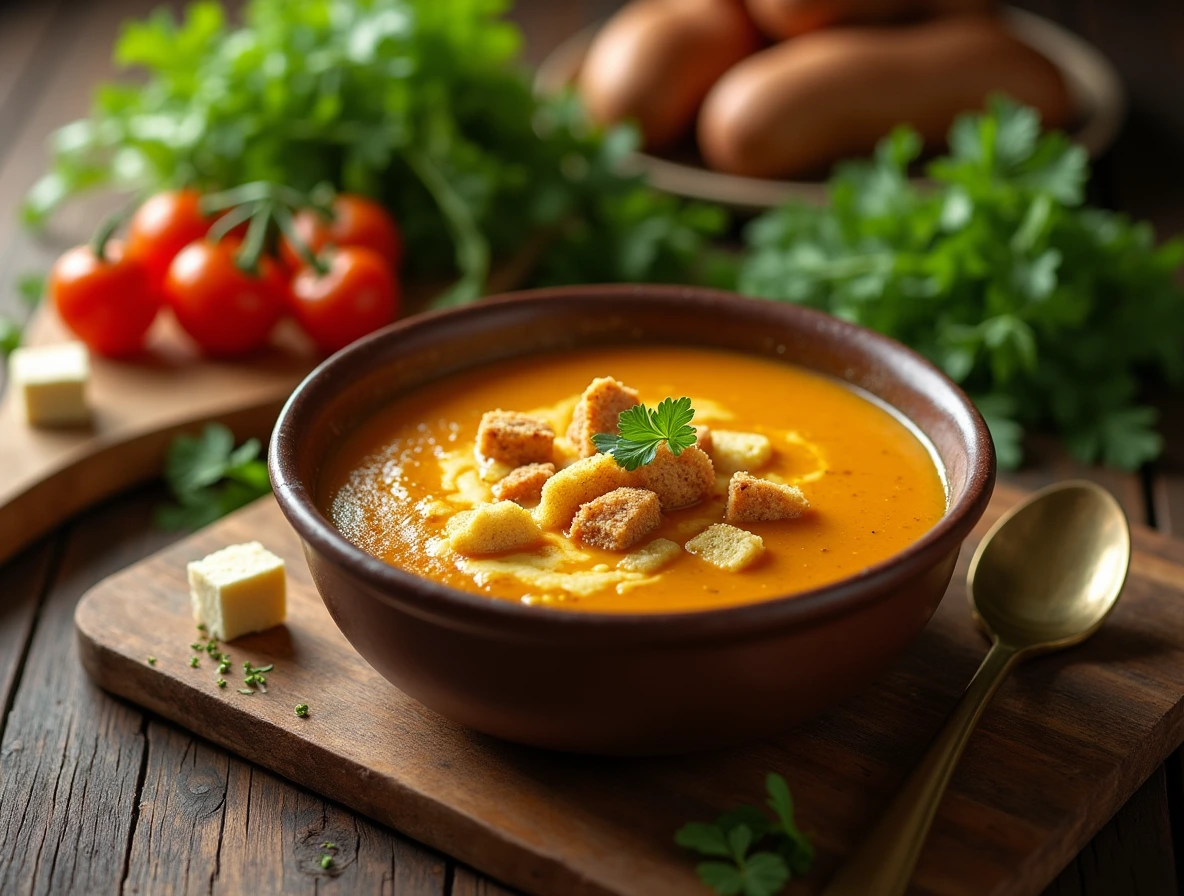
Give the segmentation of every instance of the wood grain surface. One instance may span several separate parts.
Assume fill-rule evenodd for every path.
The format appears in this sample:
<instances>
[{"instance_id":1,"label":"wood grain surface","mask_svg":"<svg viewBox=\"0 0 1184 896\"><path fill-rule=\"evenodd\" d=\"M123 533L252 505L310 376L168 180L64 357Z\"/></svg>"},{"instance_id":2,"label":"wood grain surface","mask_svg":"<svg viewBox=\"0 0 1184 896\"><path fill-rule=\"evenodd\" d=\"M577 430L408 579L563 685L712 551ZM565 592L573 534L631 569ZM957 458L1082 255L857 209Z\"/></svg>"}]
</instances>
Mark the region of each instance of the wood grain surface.
<instances>
[{"instance_id":1,"label":"wood grain surface","mask_svg":"<svg viewBox=\"0 0 1184 896\"><path fill-rule=\"evenodd\" d=\"M280 774L409 834L527 892L653 896L694 891L693 860L673 845L672 832L686 820L706 820L740 802L759 803L764 772L777 769L791 781L803 826L812 831L819 854L816 870L794 892L817 892L923 750L986 650L966 608L964 579L969 543L951 591L916 645L873 687L819 720L773 741L739 749L661 760L607 760L553 754L505 744L450 723L388 685L344 641L312 588L298 541L269 498L99 585L81 600L76 616L82 662L99 685L164 715ZM913 893L1036 895L1184 738L1184 545L1138 528L1131 578L1119 606L1102 632L1085 647L1023 666L995 700L956 774L921 862ZM221 546L259 538L290 564L288 624L227 646L235 662L275 663L267 695L216 689L212 662L189 668L193 629L184 564ZM1001 488L976 536L1023 493ZM296 718L292 706L303 701L313 707L308 719Z\"/></svg>"}]
</instances>

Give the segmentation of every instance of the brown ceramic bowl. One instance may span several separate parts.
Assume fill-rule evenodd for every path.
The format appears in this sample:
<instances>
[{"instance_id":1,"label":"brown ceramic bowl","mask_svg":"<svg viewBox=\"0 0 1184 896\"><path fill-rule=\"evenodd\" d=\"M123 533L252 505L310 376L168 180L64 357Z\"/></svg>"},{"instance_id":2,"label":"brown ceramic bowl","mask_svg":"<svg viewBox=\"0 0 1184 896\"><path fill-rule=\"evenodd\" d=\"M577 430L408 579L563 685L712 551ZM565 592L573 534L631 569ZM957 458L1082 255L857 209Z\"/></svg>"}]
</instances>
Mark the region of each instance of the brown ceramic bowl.
<instances>
[{"instance_id":1,"label":"brown ceramic bowl","mask_svg":"<svg viewBox=\"0 0 1184 896\"><path fill-rule=\"evenodd\" d=\"M947 588L961 544L986 507L994 483L994 449L982 419L959 389L926 360L891 340L812 310L697 288L621 285L562 288L511 295L464 309L414 318L369 336L321 364L291 396L276 425L270 451L270 474L280 506L302 539L313 579L332 617L358 652L394 685L450 719L502 738L560 750L614 754L656 754L727 745L768 735L807 719L870 683L909 645L930 618ZM719 347L790 362L857 385L897 408L931 440L945 467L950 509L934 528L908 549L848 579L795 596L721 610L640 615L582 613L515 604L454 590L387 564L349 543L317 507L318 474L343 433L390 400L441 376L509 357L588 346L663 343Z\"/></svg>"}]
</instances>

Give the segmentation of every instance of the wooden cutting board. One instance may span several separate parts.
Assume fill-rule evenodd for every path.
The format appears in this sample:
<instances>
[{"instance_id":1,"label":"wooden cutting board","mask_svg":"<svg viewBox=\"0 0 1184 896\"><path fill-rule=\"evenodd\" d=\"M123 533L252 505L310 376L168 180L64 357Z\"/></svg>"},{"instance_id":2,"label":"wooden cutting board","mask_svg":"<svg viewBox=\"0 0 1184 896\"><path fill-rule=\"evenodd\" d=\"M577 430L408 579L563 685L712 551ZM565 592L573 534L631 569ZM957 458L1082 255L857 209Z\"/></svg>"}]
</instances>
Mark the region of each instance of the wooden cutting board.
<instances>
[{"instance_id":1,"label":"wooden cutting board","mask_svg":"<svg viewBox=\"0 0 1184 896\"><path fill-rule=\"evenodd\" d=\"M552 754L495 741L439 717L377 676L337 631L311 584L297 539L270 497L96 586L79 604L76 619L82 661L97 683L307 787L365 813L529 893L658 896L704 892L694 878L694 858L674 845L673 832L687 820L708 820L739 803L761 804L764 774L775 769L790 779L802 826L813 834L818 856L814 872L789 890L801 894L818 892L921 754L986 651L965 603L964 574L972 544L968 544L949 594L915 645L873 687L811 723L770 742L678 758L622 760ZM1124 596L1103 630L1085 646L1023 665L996 696L955 775L916 875L914 894L1038 894L1184 738L1184 544L1136 527L1131 575ZM290 563L289 619L285 626L228 645L235 666L228 689L217 690L212 662L189 668L193 637L184 564L227 544L259 538ZM274 664L266 694L237 694L242 661ZM1023 494L1001 487L972 540ZM306 701L309 717L297 719L292 707Z\"/></svg>"},{"instance_id":2,"label":"wooden cutting board","mask_svg":"<svg viewBox=\"0 0 1184 896\"><path fill-rule=\"evenodd\" d=\"M287 324L278 331L273 348L248 360L218 361L203 359L169 319L163 316L154 328L143 357L125 361L92 357L88 399L93 411L93 424L85 427L35 428L27 425L19 394L9 387L0 397L0 562L78 511L139 481L160 476L169 444L178 433L194 429L205 421L218 420L231 427L239 441L252 436L266 439L285 399L317 362L307 343ZM26 345L57 344L73 338L48 308L39 312L26 332Z\"/></svg>"}]
</instances>

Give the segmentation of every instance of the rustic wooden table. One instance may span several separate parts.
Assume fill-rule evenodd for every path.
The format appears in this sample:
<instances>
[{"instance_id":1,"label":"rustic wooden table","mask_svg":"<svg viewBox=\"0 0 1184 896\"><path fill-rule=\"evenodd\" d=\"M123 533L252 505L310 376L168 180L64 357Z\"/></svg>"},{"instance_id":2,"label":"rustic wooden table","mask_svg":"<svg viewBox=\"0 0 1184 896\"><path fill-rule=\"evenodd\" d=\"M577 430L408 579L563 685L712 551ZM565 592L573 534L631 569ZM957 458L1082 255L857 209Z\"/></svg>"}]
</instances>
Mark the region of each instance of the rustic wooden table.
<instances>
[{"instance_id":1,"label":"rustic wooden table","mask_svg":"<svg viewBox=\"0 0 1184 896\"><path fill-rule=\"evenodd\" d=\"M0 570L0 893L301 893L496 894L505 890L476 872L239 759L190 733L96 690L77 663L71 615L78 597L96 581L164 546L175 537L153 529L151 515L163 492L154 485L125 494L69 522ZM121 21L151 9L155 0L0 0L0 308L16 309L14 281L22 272L46 268L59 246L88 223L85 210L62 221L56 240L36 242L20 231L15 212L21 196L44 167L46 136L58 125L84 113L92 84L108 75L111 42ZM1118 0L1035 0L1024 5L1067 25L1096 43L1121 69L1132 95L1132 112L1120 141L1096 168L1094 201L1151 219L1164 235L1184 231L1184 181L1178 171L1184 145L1184 56L1184 5L1144 0L1141 12ZM1049 894L1157 896L1179 892L1177 868L1184 860L1184 770L1179 752L1160 768L1051 886ZM1048 442L1036 441L1028 468L1008 479L1029 488L1072 475L1094 478L1117 494L1131 517L1170 532L1184 529L1184 428L1181 405L1164 404L1169 446L1161 462L1137 476L1079 469ZM529 57L535 62L560 39L615 6L614 0L521 0L515 15L526 31ZM342 845L335 867L323 871L316 862L324 839Z\"/></svg>"}]
</instances>

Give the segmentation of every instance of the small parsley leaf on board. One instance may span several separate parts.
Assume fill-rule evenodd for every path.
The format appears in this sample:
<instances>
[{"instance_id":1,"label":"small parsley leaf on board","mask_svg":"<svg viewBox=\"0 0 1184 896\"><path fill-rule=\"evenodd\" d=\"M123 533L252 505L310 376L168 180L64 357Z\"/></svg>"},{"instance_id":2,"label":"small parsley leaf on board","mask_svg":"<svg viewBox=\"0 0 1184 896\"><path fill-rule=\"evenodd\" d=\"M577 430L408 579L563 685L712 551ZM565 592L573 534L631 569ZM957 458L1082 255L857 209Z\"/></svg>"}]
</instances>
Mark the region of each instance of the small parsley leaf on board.
<instances>
[{"instance_id":1,"label":"small parsley leaf on board","mask_svg":"<svg viewBox=\"0 0 1184 896\"><path fill-rule=\"evenodd\" d=\"M270 492L270 484L265 461L259 457L262 445L257 439L251 439L236 448L231 431L221 424L210 424L197 436L179 436L174 440L166 460L165 479L176 502L158 508L156 519L159 526L167 530L192 530L200 528Z\"/></svg>"},{"instance_id":2,"label":"small parsley leaf on board","mask_svg":"<svg viewBox=\"0 0 1184 896\"><path fill-rule=\"evenodd\" d=\"M641 403L620 413L618 420L619 435L607 433L596 434L591 438L598 451L612 455L620 466L632 471L653 461L660 446L665 442L673 455L677 456L696 442L696 433L690 423L695 413L688 396L677 399L666 398L653 410Z\"/></svg>"},{"instance_id":3,"label":"small parsley leaf on board","mask_svg":"<svg viewBox=\"0 0 1184 896\"><path fill-rule=\"evenodd\" d=\"M27 273L20 276L17 281L17 293L23 304L30 309L36 308L41 302L46 290L47 278L41 273Z\"/></svg>"},{"instance_id":4,"label":"small parsley leaf on board","mask_svg":"<svg viewBox=\"0 0 1184 896\"><path fill-rule=\"evenodd\" d=\"M1156 457L1163 447L1153 410L1138 405L1140 386L1150 374L1174 386L1184 384L1184 296L1177 279L1184 262L1184 239L1156 244L1151 227L1116 213L1083 205L1089 170L1087 153L1058 132L1042 132L1036 111L996 96L985 114L962 115L949 131L949 153L924 167L932 184L922 189L909 179L923 146L915 133L900 127L882 141L871 160L838 164L828 184L829 201L821 207L795 202L755 218L745 233L750 250L738 270L738 290L751 295L812 306L898 339L927 356L976 399L995 440L1001 467L1020 464L1024 430L1055 429L1075 458L1131 470Z\"/></svg>"},{"instance_id":5,"label":"small parsley leaf on board","mask_svg":"<svg viewBox=\"0 0 1184 896\"><path fill-rule=\"evenodd\" d=\"M814 853L811 842L796 826L792 797L784 778L771 772L766 778L767 804L776 816L772 820L756 806L741 806L721 816L713 823L690 822L675 833L675 843L709 858L696 867L696 872L703 883L721 896L776 896L792 878L806 874L812 865Z\"/></svg>"}]
</instances>

